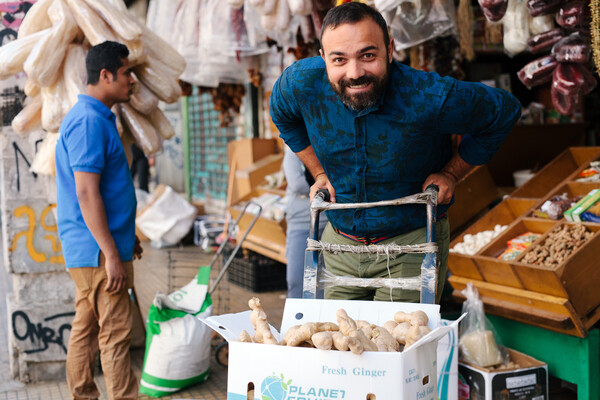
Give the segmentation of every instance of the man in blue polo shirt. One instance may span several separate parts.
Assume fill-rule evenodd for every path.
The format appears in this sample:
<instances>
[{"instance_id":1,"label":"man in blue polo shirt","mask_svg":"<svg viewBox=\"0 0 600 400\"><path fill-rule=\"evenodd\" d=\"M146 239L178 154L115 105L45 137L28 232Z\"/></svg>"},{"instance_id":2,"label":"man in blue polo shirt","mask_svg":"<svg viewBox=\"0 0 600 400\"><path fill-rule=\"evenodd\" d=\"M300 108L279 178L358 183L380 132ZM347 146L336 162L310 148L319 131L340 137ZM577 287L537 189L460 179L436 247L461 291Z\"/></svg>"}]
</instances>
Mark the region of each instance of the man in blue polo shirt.
<instances>
[{"instance_id":1,"label":"man in blue polo shirt","mask_svg":"<svg viewBox=\"0 0 600 400\"><path fill-rule=\"evenodd\" d=\"M274 86L270 101L271 116L283 139L310 170L316 181L311 190L311 199L318 189L327 187L333 200L341 203L370 202L399 198L420 192L432 183L439 187L436 235L441 263L438 277L437 302L441 295L447 269L449 229L445 214L452 201L455 185L472 167L489 161L520 116L520 105L516 98L505 91L412 69L392 59L393 47L385 21L377 11L364 4L352 2L331 9L323 21L321 33L321 56L302 60L287 68ZM330 224L323 233L323 242L348 245L379 243L405 245L425 242L426 207L420 205L327 211ZM404 254L391 260L347 253L335 255L324 253L326 269L335 274L369 278L393 278L419 275L422 255ZM325 298L374 300L419 301L419 291L334 287L325 290ZM451 134L463 135L457 153L452 153Z\"/></svg>"},{"instance_id":2,"label":"man in blue polo shirt","mask_svg":"<svg viewBox=\"0 0 600 400\"><path fill-rule=\"evenodd\" d=\"M133 258L141 256L141 248L135 236L136 197L127 159L116 128L116 118L110 109L115 103L128 101L134 83L127 59L129 52L126 46L113 42L104 42L90 49L86 58L88 81L86 93L79 95L78 101L62 122L56 147L57 199L57 223L66 266L76 286L76 314L72 324L66 367L68 384L74 399L94 399L100 396L93 379L95 359L99 349L109 399L137 399L137 380L131 368L129 350L132 321L132 313L128 291L133 285Z\"/></svg>"}]
</instances>

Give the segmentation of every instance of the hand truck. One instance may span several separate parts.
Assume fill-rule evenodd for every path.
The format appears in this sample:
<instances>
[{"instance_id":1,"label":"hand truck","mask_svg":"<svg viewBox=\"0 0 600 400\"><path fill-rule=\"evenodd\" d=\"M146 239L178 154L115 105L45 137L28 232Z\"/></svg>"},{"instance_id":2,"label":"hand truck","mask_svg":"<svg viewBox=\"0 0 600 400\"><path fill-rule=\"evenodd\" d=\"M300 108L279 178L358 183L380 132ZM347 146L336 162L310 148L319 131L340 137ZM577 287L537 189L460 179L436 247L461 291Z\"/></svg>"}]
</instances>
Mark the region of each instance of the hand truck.
<instances>
[{"instance_id":1,"label":"hand truck","mask_svg":"<svg viewBox=\"0 0 600 400\"><path fill-rule=\"evenodd\" d=\"M327 286L350 286L399 288L407 290L420 290L420 303L434 304L436 299L438 263L438 247L435 241L435 225L437 205L437 197L439 188L435 185L429 185L424 192L396 199L367 203L329 203L329 192L325 189L319 190L313 199L310 210L311 222L310 233L305 258L303 289L303 299L315 299L317 290ZM426 204L426 243L406 246L394 245L383 246L379 245L341 246L324 244L318 241L319 215L321 211L345 209L370 208L384 206L397 206L406 204ZM382 278L368 279L349 277L339 277L327 272L319 258L319 251L342 252L353 252L377 254L425 253L421 268L421 275L416 277L389 279Z\"/></svg>"}]
</instances>

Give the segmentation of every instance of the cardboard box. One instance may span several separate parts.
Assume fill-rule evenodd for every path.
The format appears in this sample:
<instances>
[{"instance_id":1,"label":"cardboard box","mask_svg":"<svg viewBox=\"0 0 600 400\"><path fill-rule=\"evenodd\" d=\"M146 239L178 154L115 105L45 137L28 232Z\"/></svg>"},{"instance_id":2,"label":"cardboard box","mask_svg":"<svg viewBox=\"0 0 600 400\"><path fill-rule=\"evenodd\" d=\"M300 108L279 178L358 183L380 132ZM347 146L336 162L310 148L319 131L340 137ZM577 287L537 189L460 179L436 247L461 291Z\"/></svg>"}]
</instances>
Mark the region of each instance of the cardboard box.
<instances>
[{"instance_id":1,"label":"cardboard box","mask_svg":"<svg viewBox=\"0 0 600 400\"><path fill-rule=\"evenodd\" d=\"M228 155L228 164L231 168L234 156L236 160L237 169L247 168L257 161L269 155L277 152L277 143L276 139L243 138L245 139L234 140L228 143L227 147Z\"/></svg>"},{"instance_id":2,"label":"cardboard box","mask_svg":"<svg viewBox=\"0 0 600 400\"><path fill-rule=\"evenodd\" d=\"M447 320L441 320L441 326L452 326L452 329L443 337L438 341L437 356L437 395L439 400L458 400L458 326L453 321Z\"/></svg>"},{"instance_id":3,"label":"cardboard box","mask_svg":"<svg viewBox=\"0 0 600 400\"><path fill-rule=\"evenodd\" d=\"M547 364L512 349L508 349L512 360L521 366L517 369L496 371L459 362L459 400L548 400L548 373Z\"/></svg>"},{"instance_id":4,"label":"cardboard box","mask_svg":"<svg viewBox=\"0 0 600 400\"><path fill-rule=\"evenodd\" d=\"M272 154L265 157L245 168L239 169L235 172L234 188L233 192L234 199L245 196L265 181L265 177L270 174L280 171L283 159L283 154Z\"/></svg>"},{"instance_id":5,"label":"cardboard box","mask_svg":"<svg viewBox=\"0 0 600 400\"><path fill-rule=\"evenodd\" d=\"M567 221L574 222L581 222L580 215L595 204L600 198L600 189L594 189L572 207L564 212L564 216Z\"/></svg>"},{"instance_id":6,"label":"cardboard box","mask_svg":"<svg viewBox=\"0 0 600 400\"><path fill-rule=\"evenodd\" d=\"M380 325L393 318L394 313L400 310L408 312L422 310L428 314L431 332L404 352L366 352L359 355L349 352L237 342L240 333L244 328L252 336L254 331L249 319L250 311L234 314L210 317L203 321L224 337L229 343L228 388L227 399L236 400L246 399L250 390L254 390L254 398L265 398L295 400L303 399L356 399L375 398L379 400L400 399L437 400L437 342L457 325L458 321L449 326L440 326L439 305L358 301L287 299L280 331L285 332L292 326L312 321L336 321L336 311L343 307L352 318L365 320ZM273 333L278 339L282 336L273 328Z\"/></svg>"},{"instance_id":7,"label":"cardboard box","mask_svg":"<svg viewBox=\"0 0 600 400\"><path fill-rule=\"evenodd\" d=\"M280 262L287 263L285 255L286 243L286 225L285 220L279 222L260 216L246 238L242 243L242 247L249 249ZM242 203L269 193L277 194L281 197L285 196L285 192L276 190L267 190L258 188L240 199L240 203L228 208L234 221L238 218L243 208ZM255 215L247 211L242 217L239 222L238 240L241 240L243 235L249 227Z\"/></svg>"}]
</instances>

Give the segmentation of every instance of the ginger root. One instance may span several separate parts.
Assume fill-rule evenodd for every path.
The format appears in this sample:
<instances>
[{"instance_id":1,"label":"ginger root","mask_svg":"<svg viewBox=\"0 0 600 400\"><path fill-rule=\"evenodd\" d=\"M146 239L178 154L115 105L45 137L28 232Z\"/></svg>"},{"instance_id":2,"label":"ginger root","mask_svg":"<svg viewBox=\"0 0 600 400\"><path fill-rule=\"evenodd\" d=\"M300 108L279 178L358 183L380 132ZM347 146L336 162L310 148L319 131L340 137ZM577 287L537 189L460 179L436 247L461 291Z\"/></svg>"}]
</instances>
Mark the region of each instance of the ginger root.
<instances>
[{"instance_id":1,"label":"ginger root","mask_svg":"<svg viewBox=\"0 0 600 400\"><path fill-rule=\"evenodd\" d=\"M427 315L422 311L418 310L410 313L406 313L401 311L397 312L394 316L394 320L399 323L392 333L392 336L401 344L405 344L405 349L407 348L431 331L431 330L427 325L429 321Z\"/></svg>"},{"instance_id":2,"label":"ginger root","mask_svg":"<svg viewBox=\"0 0 600 400\"><path fill-rule=\"evenodd\" d=\"M427 326L411 325L406 335L406 340L405 349L406 349L416 342L432 330Z\"/></svg>"},{"instance_id":3,"label":"ginger root","mask_svg":"<svg viewBox=\"0 0 600 400\"><path fill-rule=\"evenodd\" d=\"M356 322L351 318L348 315L344 309L339 309L336 314L337 320L339 326L340 332L346 336L352 337L357 339L362 345L364 351L378 351L377 346L366 336L362 330L358 329Z\"/></svg>"},{"instance_id":4,"label":"ginger root","mask_svg":"<svg viewBox=\"0 0 600 400\"><path fill-rule=\"evenodd\" d=\"M422 311L418 310L410 313L406 313L402 311L395 312L394 319L397 323L408 322L414 325L418 325L425 326L428 324L428 319L427 314Z\"/></svg>"},{"instance_id":5,"label":"ginger root","mask_svg":"<svg viewBox=\"0 0 600 400\"><path fill-rule=\"evenodd\" d=\"M331 331L324 331L315 333L311 336L311 340L314 345L317 349L326 350L331 350L333 346L333 337Z\"/></svg>"},{"instance_id":6,"label":"ginger root","mask_svg":"<svg viewBox=\"0 0 600 400\"><path fill-rule=\"evenodd\" d=\"M373 327L369 322L362 320L356 320L357 328L363 331L363 332L367 338L371 338L372 336L373 331Z\"/></svg>"},{"instance_id":7,"label":"ginger root","mask_svg":"<svg viewBox=\"0 0 600 400\"><path fill-rule=\"evenodd\" d=\"M398 323L395 321L391 320L389 321L388 321L383 324L383 328L384 328L390 333L392 333L394 329L398 326Z\"/></svg>"},{"instance_id":8,"label":"ginger root","mask_svg":"<svg viewBox=\"0 0 600 400\"><path fill-rule=\"evenodd\" d=\"M406 336L411 326L410 322L406 321L397 325L392 332L392 335L400 344L405 345L406 343Z\"/></svg>"},{"instance_id":9,"label":"ginger root","mask_svg":"<svg viewBox=\"0 0 600 400\"><path fill-rule=\"evenodd\" d=\"M339 326L336 324L332 322L316 322L317 332L318 332L331 331L329 332L339 331Z\"/></svg>"},{"instance_id":10,"label":"ginger root","mask_svg":"<svg viewBox=\"0 0 600 400\"><path fill-rule=\"evenodd\" d=\"M248 343L252 343L252 340L250 335L246 330L242 330L242 332L240 333L238 341L241 342Z\"/></svg>"},{"instance_id":11,"label":"ginger root","mask_svg":"<svg viewBox=\"0 0 600 400\"><path fill-rule=\"evenodd\" d=\"M372 330L372 339L379 351L391 352L395 352L399 351L399 344L397 340L383 327L375 326Z\"/></svg>"},{"instance_id":12,"label":"ginger root","mask_svg":"<svg viewBox=\"0 0 600 400\"><path fill-rule=\"evenodd\" d=\"M338 332L332 332L333 346L336 349L340 351L350 351L355 354L361 354L364 350L362 345L360 341L355 338L347 336L344 336L341 332L337 331Z\"/></svg>"},{"instance_id":13,"label":"ginger root","mask_svg":"<svg viewBox=\"0 0 600 400\"><path fill-rule=\"evenodd\" d=\"M313 322L309 322L302 325L296 325L291 327L286 333L282 344L289 346L297 346L301 345L304 341L310 341L312 336L317 332L317 324Z\"/></svg>"},{"instance_id":14,"label":"ginger root","mask_svg":"<svg viewBox=\"0 0 600 400\"><path fill-rule=\"evenodd\" d=\"M312 336L321 332L331 332L338 331L339 327L335 323L329 322L309 322L302 325L297 325L290 328L286 333L282 344L290 346L299 346L304 342L312 344Z\"/></svg>"},{"instance_id":15,"label":"ginger root","mask_svg":"<svg viewBox=\"0 0 600 400\"><path fill-rule=\"evenodd\" d=\"M253 339L254 343L278 344L278 342L273 335L271 331L268 323L266 314L263 309L258 298L254 297L248 301L249 306L252 310L252 313L250 315L250 322L254 325L255 333Z\"/></svg>"}]
</instances>

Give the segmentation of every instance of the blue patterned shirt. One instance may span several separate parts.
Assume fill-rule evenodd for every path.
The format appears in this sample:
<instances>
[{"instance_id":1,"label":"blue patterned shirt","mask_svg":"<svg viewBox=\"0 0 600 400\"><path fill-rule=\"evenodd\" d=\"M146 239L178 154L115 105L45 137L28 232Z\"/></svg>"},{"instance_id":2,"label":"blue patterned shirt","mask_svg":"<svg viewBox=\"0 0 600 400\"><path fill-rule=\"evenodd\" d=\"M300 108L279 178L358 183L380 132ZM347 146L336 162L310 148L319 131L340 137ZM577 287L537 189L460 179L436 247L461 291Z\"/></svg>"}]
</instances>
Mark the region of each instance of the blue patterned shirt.
<instances>
[{"instance_id":1,"label":"blue patterned shirt","mask_svg":"<svg viewBox=\"0 0 600 400\"><path fill-rule=\"evenodd\" d=\"M338 203L367 202L394 199L421 192L423 183L428 175L441 170L452 156L451 134L462 135L458 151L463 160L472 165L484 164L491 159L520 116L521 106L515 97L503 90L491 88L479 83L465 82L416 70L397 62L391 64L389 82L379 103L371 108L357 112L345 106L333 91L328 81L324 61L319 56L299 61L287 68L275 84L270 100L270 113L281 137L295 153L311 145L335 190ZM346 233L364 237L394 236L426 226L425 206L421 205L403 205L394 207L327 211L327 217L334 227ZM438 217L446 212L449 205L438 205Z\"/></svg>"}]
</instances>

